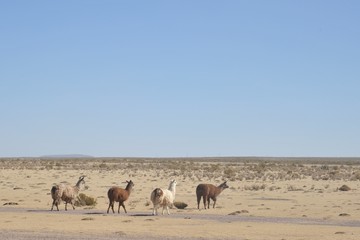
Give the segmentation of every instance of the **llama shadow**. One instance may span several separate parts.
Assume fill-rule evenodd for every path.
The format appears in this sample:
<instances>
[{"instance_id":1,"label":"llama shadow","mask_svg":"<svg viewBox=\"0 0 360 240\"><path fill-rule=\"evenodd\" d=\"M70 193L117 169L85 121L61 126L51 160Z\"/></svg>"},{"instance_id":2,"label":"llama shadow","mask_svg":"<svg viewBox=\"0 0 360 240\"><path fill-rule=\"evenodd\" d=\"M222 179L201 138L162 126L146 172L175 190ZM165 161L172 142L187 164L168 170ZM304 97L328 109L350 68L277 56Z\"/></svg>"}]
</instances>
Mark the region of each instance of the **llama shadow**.
<instances>
[{"instance_id":1,"label":"llama shadow","mask_svg":"<svg viewBox=\"0 0 360 240\"><path fill-rule=\"evenodd\" d=\"M139 217L144 217L155 216L151 213L137 213L135 214L130 214L130 216Z\"/></svg>"}]
</instances>

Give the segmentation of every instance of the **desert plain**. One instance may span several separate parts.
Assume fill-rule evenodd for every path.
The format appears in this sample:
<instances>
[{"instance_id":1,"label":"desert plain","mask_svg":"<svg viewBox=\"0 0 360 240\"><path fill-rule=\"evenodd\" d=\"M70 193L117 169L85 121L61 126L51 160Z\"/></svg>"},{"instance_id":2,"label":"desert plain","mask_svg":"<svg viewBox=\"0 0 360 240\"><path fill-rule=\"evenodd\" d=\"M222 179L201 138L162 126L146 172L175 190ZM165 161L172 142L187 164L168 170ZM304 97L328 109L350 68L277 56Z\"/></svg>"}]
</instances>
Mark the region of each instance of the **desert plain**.
<instances>
[{"instance_id":1,"label":"desert plain","mask_svg":"<svg viewBox=\"0 0 360 240\"><path fill-rule=\"evenodd\" d=\"M223 158L78 158L71 159L51 158L0 158L0 239L245 239L253 240L264 239L272 240L329 239L360 239L360 158L280 158L231 157ZM80 176L85 176L85 187L80 192L94 200L90 205L78 206L73 210L70 205L65 212L63 202L59 207L61 211L50 211L52 203L50 188L61 181L75 185ZM171 179L176 179L176 202L186 204L185 209L171 208L169 214L153 216L149 193L156 187L167 188ZM216 207L204 210L202 202L199 210L197 206L195 190L198 183L211 183L217 186L226 180L229 187L218 196ZM135 185L130 197L125 203L127 214L120 208L120 214L106 213L108 206L107 190L113 186L126 187L125 180L132 180Z\"/></svg>"}]
</instances>

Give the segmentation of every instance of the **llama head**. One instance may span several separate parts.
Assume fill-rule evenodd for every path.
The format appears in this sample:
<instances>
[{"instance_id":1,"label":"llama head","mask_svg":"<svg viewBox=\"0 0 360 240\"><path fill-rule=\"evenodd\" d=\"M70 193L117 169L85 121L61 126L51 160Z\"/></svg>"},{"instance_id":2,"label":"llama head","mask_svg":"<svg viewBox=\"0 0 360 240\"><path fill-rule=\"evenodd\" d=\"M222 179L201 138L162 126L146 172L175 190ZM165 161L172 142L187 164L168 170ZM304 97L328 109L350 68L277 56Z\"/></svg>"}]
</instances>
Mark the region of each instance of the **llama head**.
<instances>
[{"instance_id":1,"label":"llama head","mask_svg":"<svg viewBox=\"0 0 360 240\"><path fill-rule=\"evenodd\" d=\"M218 186L223 189L229 188L228 184L227 186L227 181L225 181L225 182Z\"/></svg>"},{"instance_id":2,"label":"llama head","mask_svg":"<svg viewBox=\"0 0 360 240\"><path fill-rule=\"evenodd\" d=\"M169 186L169 188L168 188L170 191L175 190L176 185L177 183L175 179L173 180L171 180Z\"/></svg>"},{"instance_id":3,"label":"llama head","mask_svg":"<svg viewBox=\"0 0 360 240\"><path fill-rule=\"evenodd\" d=\"M76 185L77 186L80 188L82 188L82 186L85 186L85 179L84 181L85 176L80 176L78 181Z\"/></svg>"},{"instance_id":4,"label":"llama head","mask_svg":"<svg viewBox=\"0 0 360 240\"><path fill-rule=\"evenodd\" d=\"M132 189L134 186L134 184L132 180L128 181L127 179L126 182L127 184L126 189Z\"/></svg>"}]
</instances>

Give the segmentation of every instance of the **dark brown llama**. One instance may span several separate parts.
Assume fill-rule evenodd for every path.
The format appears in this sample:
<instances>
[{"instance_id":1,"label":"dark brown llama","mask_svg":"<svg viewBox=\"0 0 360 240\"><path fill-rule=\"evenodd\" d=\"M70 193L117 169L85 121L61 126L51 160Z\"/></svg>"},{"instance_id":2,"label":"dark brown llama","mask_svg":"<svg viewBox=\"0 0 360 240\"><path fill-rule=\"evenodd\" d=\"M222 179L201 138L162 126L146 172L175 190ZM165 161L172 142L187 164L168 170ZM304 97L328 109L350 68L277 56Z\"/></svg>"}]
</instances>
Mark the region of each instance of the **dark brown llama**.
<instances>
[{"instance_id":1,"label":"dark brown llama","mask_svg":"<svg viewBox=\"0 0 360 240\"><path fill-rule=\"evenodd\" d=\"M118 211L119 214L120 212L120 206L122 206L126 214L127 212L124 203L129 197L131 192L134 185L134 183L130 180L131 181L126 181L127 183L127 185L125 189L124 189L117 187L113 187L108 190L109 205L107 211L107 213L109 213L110 206L113 212L114 213L115 213L114 208L114 202L119 202Z\"/></svg>"},{"instance_id":2,"label":"dark brown llama","mask_svg":"<svg viewBox=\"0 0 360 240\"><path fill-rule=\"evenodd\" d=\"M214 201L213 206L214 209L215 207L217 196L225 189L230 187L225 183L227 183L225 180L225 182L221 184L217 187L215 185L211 184L199 184L196 189L196 190L198 209L200 209L199 206L201 198L202 196L203 198L204 207L206 210L206 201L207 203L207 207L209 210L210 200L211 199Z\"/></svg>"}]
</instances>

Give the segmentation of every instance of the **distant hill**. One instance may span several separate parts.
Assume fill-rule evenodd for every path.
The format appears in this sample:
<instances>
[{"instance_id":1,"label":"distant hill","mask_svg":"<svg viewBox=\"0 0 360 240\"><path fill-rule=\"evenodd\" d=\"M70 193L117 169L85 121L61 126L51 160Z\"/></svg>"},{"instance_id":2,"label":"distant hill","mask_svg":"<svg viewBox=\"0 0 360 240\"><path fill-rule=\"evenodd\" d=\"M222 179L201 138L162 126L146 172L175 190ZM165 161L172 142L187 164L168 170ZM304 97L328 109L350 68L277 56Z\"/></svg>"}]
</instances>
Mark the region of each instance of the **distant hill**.
<instances>
[{"instance_id":1,"label":"distant hill","mask_svg":"<svg viewBox=\"0 0 360 240\"><path fill-rule=\"evenodd\" d=\"M66 158L93 158L93 156L80 154L65 154L61 155L48 155L40 156L40 158L63 158L61 159Z\"/></svg>"}]
</instances>

